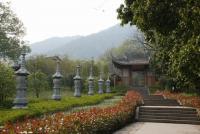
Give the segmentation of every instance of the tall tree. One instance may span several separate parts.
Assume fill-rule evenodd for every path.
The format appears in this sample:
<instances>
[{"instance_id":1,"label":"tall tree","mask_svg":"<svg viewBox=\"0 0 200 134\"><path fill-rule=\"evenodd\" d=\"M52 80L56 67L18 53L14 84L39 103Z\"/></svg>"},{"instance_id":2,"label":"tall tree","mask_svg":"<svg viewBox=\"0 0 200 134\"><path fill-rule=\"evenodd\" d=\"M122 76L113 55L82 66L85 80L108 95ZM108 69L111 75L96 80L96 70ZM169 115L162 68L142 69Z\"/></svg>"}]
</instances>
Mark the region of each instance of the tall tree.
<instances>
[{"instance_id":1,"label":"tall tree","mask_svg":"<svg viewBox=\"0 0 200 134\"><path fill-rule=\"evenodd\" d=\"M25 33L25 29L22 22L19 19L10 8L10 4L8 3L6 3L0 2L0 57L3 58L9 58L14 59L18 58L22 50L23 50L21 46L26 44L22 39Z\"/></svg>"},{"instance_id":2,"label":"tall tree","mask_svg":"<svg viewBox=\"0 0 200 134\"><path fill-rule=\"evenodd\" d=\"M0 106L2 103L3 102L10 97L14 97L13 96L15 92L15 83L14 74L13 70L5 65L0 63Z\"/></svg>"},{"instance_id":3,"label":"tall tree","mask_svg":"<svg viewBox=\"0 0 200 134\"><path fill-rule=\"evenodd\" d=\"M119 7L117 11L118 13L118 17L121 21L121 25L129 23L138 27L145 35L148 46L154 51L152 56L153 62L156 68L160 73L172 78L176 81L179 86L190 88L200 89L200 39L200 0L137 0L125 0L124 4Z\"/></svg>"}]
</instances>

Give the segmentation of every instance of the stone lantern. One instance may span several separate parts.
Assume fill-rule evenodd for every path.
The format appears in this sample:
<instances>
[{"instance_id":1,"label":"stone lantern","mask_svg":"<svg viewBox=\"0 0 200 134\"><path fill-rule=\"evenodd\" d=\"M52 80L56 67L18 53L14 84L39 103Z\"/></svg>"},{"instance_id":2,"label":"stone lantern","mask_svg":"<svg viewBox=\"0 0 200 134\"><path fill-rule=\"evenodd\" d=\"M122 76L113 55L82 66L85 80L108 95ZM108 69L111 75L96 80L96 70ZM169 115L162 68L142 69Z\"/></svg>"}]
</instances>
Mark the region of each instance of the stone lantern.
<instances>
[{"instance_id":1,"label":"stone lantern","mask_svg":"<svg viewBox=\"0 0 200 134\"><path fill-rule=\"evenodd\" d=\"M59 57L56 57L55 59L56 61L56 65L57 63L56 68L56 73L52 76L53 78L53 85L54 83L53 92L52 99L57 100L61 100L61 95L60 91L61 85L61 80L63 76L61 75L60 70L60 63L61 59L60 61Z\"/></svg>"},{"instance_id":2,"label":"stone lantern","mask_svg":"<svg viewBox=\"0 0 200 134\"><path fill-rule=\"evenodd\" d=\"M103 94L103 86L104 80L102 78L102 70L100 73L100 79L98 81L99 90L98 91L99 94Z\"/></svg>"},{"instance_id":3,"label":"stone lantern","mask_svg":"<svg viewBox=\"0 0 200 134\"><path fill-rule=\"evenodd\" d=\"M12 68L15 72L16 71L20 69L20 65L17 60L15 60L12 66Z\"/></svg>"},{"instance_id":4,"label":"stone lantern","mask_svg":"<svg viewBox=\"0 0 200 134\"><path fill-rule=\"evenodd\" d=\"M106 93L111 93L110 86L111 81L110 80L108 75L108 79L106 81Z\"/></svg>"},{"instance_id":5,"label":"stone lantern","mask_svg":"<svg viewBox=\"0 0 200 134\"><path fill-rule=\"evenodd\" d=\"M93 71L93 64L94 60L92 58L90 70L90 75L88 79L88 89L89 87L88 95L93 95L94 93L94 84Z\"/></svg>"},{"instance_id":6,"label":"stone lantern","mask_svg":"<svg viewBox=\"0 0 200 134\"><path fill-rule=\"evenodd\" d=\"M28 103L26 96L27 90L27 77L30 73L26 70L25 65L25 55L27 54L23 53L22 54L22 59L21 66L19 70L15 72L16 76L16 90L17 88L16 98L15 98L13 103L14 105L13 109L14 108L15 109L22 108L26 108Z\"/></svg>"},{"instance_id":7,"label":"stone lantern","mask_svg":"<svg viewBox=\"0 0 200 134\"><path fill-rule=\"evenodd\" d=\"M81 81L80 70L80 66L79 64L76 68L76 76L72 79L74 79L74 86L75 90L74 95L76 97L80 97L81 95Z\"/></svg>"}]
</instances>

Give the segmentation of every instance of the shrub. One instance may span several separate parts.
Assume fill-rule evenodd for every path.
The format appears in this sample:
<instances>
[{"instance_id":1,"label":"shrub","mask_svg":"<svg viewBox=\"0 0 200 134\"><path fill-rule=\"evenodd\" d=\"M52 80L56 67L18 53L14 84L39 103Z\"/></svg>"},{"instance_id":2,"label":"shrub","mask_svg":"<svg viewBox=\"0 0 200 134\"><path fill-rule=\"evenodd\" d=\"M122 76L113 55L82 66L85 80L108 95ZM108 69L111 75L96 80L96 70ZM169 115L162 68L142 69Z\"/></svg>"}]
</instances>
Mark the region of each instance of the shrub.
<instances>
[{"instance_id":1,"label":"shrub","mask_svg":"<svg viewBox=\"0 0 200 134\"><path fill-rule=\"evenodd\" d=\"M104 133L104 134L113 132L114 130L118 129L126 124L132 120L133 120L136 105L141 99L140 95L136 92L132 91L128 91L125 97L117 104L113 106L105 108L93 108L89 110L83 111L78 112L71 114L68 115L62 112L60 112L52 116L45 116L44 118L36 119L28 119L21 123L11 124L5 124L4 129L0 130L1 134L12 133L20 133L24 132L29 133L58 134L63 133L80 133L95 134L99 133L100 134Z\"/></svg>"},{"instance_id":2,"label":"shrub","mask_svg":"<svg viewBox=\"0 0 200 134\"><path fill-rule=\"evenodd\" d=\"M12 69L0 63L0 104L3 104L5 100L9 97L12 97L15 92L15 84L14 73Z\"/></svg>"}]
</instances>

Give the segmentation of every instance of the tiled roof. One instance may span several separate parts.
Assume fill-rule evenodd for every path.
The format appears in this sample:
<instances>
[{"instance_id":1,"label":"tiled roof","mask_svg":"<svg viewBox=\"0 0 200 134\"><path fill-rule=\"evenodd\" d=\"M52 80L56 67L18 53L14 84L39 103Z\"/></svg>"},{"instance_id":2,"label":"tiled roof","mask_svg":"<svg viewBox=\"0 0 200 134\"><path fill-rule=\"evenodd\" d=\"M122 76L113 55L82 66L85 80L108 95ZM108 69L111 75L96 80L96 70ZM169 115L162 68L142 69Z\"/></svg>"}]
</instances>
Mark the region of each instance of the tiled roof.
<instances>
[{"instance_id":1,"label":"tiled roof","mask_svg":"<svg viewBox=\"0 0 200 134\"><path fill-rule=\"evenodd\" d=\"M112 62L120 65L149 65L149 60L143 59L127 60L122 60L112 59Z\"/></svg>"}]
</instances>

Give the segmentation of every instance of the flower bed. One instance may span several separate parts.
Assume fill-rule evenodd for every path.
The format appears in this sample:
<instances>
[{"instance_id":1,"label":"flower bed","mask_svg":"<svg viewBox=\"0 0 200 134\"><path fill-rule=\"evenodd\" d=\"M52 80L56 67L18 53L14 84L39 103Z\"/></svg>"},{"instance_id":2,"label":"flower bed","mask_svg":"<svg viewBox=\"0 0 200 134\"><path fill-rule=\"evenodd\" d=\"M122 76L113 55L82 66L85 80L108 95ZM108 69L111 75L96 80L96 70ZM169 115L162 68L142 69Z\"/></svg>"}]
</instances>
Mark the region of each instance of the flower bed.
<instances>
[{"instance_id":1,"label":"flower bed","mask_svg":"<svg viewBox=\"0 0 200 134\"><path fill-rule=\"evenodd\" d=\"M1 131L0 129L0 133L4 134L11 133L16 133L14 134L23 133L30 133L53 134L66 134L68 133L95 134L97 133L102 134L110 133L120 128L125 125L132 120L135 114L135 108L137 104L141 102L141 96L136 92L132 91L128 91L127 93L119 103L113 106L105 108L93 108L89 110L85 111L78 112L68 115L65 114L61 112L58 113L53 116L47 116L41 119L26 119L24 122L12 124L11 123L7 123Z\"/></svg>"},{"instance_id":2,"label":"flower bed","mask_svg":"<svg viewBox=\"0 0 200 134\"><path fill-rule=\"evenodd\" d=\"M166 97L167 98L171 99L175 99L179 101L182 105L192 107L197 108L199 117L200 117L200 97L194 96L187 96L181 93L172 93L168 91L158 91L154 94L158 95L162 95Z\"/></svg>"},{"instance_id":3,"label":"flower bed","mask_svg":"<svg viewBox=\"0 0 200 134\"><path fill-rule=\"evenodd\" d=\"M69 96L64 98L60 101L50 100L36 99L30 100L29 104L27 109L18 109L4 108L0 108L0 126L6 122L8 121L12 121L13 122L17 120L24 120L24 118L29 117L35 117L48 113L53 113L55 112L68 110L74 107L84 106L89 105L87 106L97 104L103 101L103 100L112 98L115 94L105 94L99 95L97 94L92 96L84 95L83 96L79 98L75 97L69 97Z\"/></svg>"}]
</instances>

